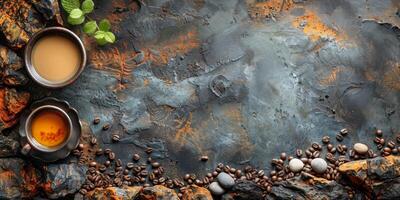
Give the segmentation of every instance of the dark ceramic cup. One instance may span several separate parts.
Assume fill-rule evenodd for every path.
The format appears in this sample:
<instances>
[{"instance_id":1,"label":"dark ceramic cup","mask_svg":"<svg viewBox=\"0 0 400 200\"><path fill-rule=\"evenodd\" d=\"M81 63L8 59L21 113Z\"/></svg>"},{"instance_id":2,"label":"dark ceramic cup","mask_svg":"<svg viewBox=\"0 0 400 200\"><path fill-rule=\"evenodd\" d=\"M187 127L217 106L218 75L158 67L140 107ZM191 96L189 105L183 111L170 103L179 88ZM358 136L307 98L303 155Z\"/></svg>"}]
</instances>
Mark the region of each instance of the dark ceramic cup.
<instances>
[{"instance_id":1,"label":"dark ceramic cup","mask_svg":"<svg viewBox=\"0 0 400 200\"><path fill-rule=\"evenodd\" d=\"M60 88L71 84L77 79L84 69L86 64L87 58L85 48L83 43L77 35L71 31L65 28L61 27L50 27L42 30L33 35L33 36L29 41L25 49L24 56L25 65L28 73L31 78L36 82L42 86L49 88ZM71 41L76 44L80 51L81 56L81 60L78 71L76 72L74 76L67 80L62 82L53 82L45 79L38 74L35 69L32 63L32 56L31 58L32 51L37 41L44 37L48 36L53 35L61 36L65 37Z\"/></svg>"}]
</instances>

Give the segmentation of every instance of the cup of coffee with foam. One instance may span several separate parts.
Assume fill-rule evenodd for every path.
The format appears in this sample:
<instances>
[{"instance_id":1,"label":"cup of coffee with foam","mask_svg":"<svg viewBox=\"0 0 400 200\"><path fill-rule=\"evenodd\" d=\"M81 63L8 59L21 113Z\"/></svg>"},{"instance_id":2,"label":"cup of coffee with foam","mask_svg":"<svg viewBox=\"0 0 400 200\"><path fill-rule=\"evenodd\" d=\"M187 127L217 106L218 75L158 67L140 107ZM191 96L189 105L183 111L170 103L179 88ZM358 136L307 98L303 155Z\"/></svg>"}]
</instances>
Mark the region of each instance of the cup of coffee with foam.
<instances>
[{"instance_id":1,"label":"cup of coffee with foam","mask_svg":"<svg viewBox=\"0 0 400 200\"><path fill-rule=\"evenodd\" d=\"M29 75L36 82L44 87L53 88L61 88L74 82L82 72L86 64L86 52L83 43L77 35L68 29L61 27L50 27L42 30L35 34L29 41L25 49L25 65Z\"/></svg>"}]
</instances>

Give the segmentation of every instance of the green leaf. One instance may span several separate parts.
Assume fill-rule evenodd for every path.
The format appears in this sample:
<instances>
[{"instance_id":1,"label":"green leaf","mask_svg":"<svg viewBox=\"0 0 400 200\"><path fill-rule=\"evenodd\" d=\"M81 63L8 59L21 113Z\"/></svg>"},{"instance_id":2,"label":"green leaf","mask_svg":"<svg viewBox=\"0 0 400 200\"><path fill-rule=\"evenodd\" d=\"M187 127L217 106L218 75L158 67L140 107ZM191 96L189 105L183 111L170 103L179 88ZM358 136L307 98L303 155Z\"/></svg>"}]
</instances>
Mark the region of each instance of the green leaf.
<instances>
[{"instance_id":1,"label":"green leaf","mask_svg":"<svg viewBox=\"0 0 400 200\"><path fill-rule=\"evenodd\" d=\"M99 25L99 29L102 31L109 31L109 30L111 26L110 22L106 19L104 19L100 21Z\"/></svg>"},{"instance_id":2,"label":"green leaf","mask_svg":"<svg viewBox=\"0 0 400 200\"><path fill-rule=\"evenodd\" d=\"M85 23L83 27L83 31L87 34L92 35L96 32L97 26L97 25L96 21L90 21L86 23Z\"/></svg>"},{"instance_id":3,"label":"green leaf","mask_svg":"<svg viewBox=\"0 0 400 200\"><path fill-rule=\"evenodd\" d=\"M77 9L73 9L70 13L69 17L73 19L78 19L82 17L83 15L82 9L81 11L79 8L75 8Z\"/></svg>"},{"instance_id":4,"label":"green leaf","mask_svg":"<svg viewBox=\"0 0 400 200\"><path fill-rule=\"evenodd\" d=\"M87 14L93 11L94 7L94 2L91 0L85 0L84 2L83 0L82 6L82 8L81 6L83 12L86 14Z\"/></svg>"},{"instance_id":5,"label":"green leaf","mask_svg":"<svg viewBox=\"0 0 400 200\"><path fill-rule=\"evenodd\" d=\"M94 37L97 39L104 38L105 34L105 32L103 31L96 31Z\"/></svg>"},{"instance_id":6,"label":"green leaf","mask_svg":"<svg viewBox=\"0 0 400 200\"><path fill-rule=\"evenodd\" d=\"M106 32L104 37L106 41L110 43L114 43L116 38L115 39L115 35L111 32Z\"/></svg>"},{"instance_id":7,"label":"green leaf","mask_svg":"<svg viewBox=\"0 0 400 200\"><path fill-rule=\"evenodd\" d=\"M78 25L83 23L85 19L86 18L82 15L81 17L77 19L71 18L71 16L68 17L68 23L72 25Z\"/></svg>"},{"instance_id":8,"label":"green leaf","mask_svg":"<svg viewBox=\"0 0 400 200\"><path fill-rule=\"evenodd\" d=\"M69 13L74 9L78 8L80 7L80 3L79 0L61 0L61 4L65 11Z\"/></svg>"}]
</instances>

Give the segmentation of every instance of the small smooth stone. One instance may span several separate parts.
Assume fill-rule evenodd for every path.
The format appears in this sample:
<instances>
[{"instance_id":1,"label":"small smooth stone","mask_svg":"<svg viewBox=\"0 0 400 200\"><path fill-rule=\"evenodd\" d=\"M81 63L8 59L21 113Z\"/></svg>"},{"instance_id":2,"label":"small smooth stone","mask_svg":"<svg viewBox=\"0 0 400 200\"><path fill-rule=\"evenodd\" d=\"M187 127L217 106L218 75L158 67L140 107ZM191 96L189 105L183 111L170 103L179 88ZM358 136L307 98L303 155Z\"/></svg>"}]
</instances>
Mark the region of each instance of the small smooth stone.
<instances>
[{"instance_id":1,"label":"small smooth stone","mask_svg":"<svg viewBox=\"0 0 400 200\"><path fill-rule=\"evenodd\" d=\"M294 158L290 160L289 164L289 168L292 172L296 173L301 171L303 169L304 165L304 164L300 159Z\"/></svg>"},{"instance_id":2,"label":"small smooth stone","mask_svg":"<svg viewBox=\"0 0 400 200\"><path fill-rule=\"evenodd\" d=\"M328 166L326 161L324 159L320 158L316 158L311 161L311 166L313 170L314 171L318 173L323 173L327 170L327 166Z\"/></svg>"},{"instance_id":3,"label":"small smooth stone","mask_svg":"<svg viewBox=\"0 0 400 200\"><path fill-rule=\"evenodd\" d=\"M212 194L217 195L215 196L219 196L225 193L225 190L220 186L218 182L215 182L211 183L208 187L208 188Z\"/></svg>"},{"instance_id":4,"label":"small smooth stone","mask_svg":"<svg viewBox=\"0 0 400 200\"><path fill-rule=\"evenodd\" d=\"M226 189L229 189L234 186L235 182L234 179L228 174L223 172L221 173L217 176L217 180L222 187Z\"/></svg>"},{"instance_id":5,"label":"small smooth stone","mask_svg":"<svg viewBox=\"0 0 400 200\"><path fill-rule=\"evenodd\" d=\"M367 145L360 143L355 143L353 147L354 150L359 154L365 154L367 153L369 149Z\"/></svg>"}]
</instances>

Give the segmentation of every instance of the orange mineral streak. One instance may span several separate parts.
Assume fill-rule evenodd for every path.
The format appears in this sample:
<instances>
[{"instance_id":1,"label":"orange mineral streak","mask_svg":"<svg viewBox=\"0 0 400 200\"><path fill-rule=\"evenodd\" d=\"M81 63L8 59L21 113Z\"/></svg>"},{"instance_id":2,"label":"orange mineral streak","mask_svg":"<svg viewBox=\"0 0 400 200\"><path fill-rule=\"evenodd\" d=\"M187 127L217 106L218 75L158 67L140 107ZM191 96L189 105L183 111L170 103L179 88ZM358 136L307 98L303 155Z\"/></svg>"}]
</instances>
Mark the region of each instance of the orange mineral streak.
<instances>
[{"instance_id":1,"label":"orange mineral streak","mask_svg":"<svg viewBox=\"0 0 400 200\"><path fill-rule=\"evenodd\" d=\"M64 116L57 111L50 110L46 110L41 112L34 117L32 121L32 127L31 129L33 138L39 143L47 147L54 147L59 145L63 143L67 138L69 134L69 126Z\"/></svg>"},{"instance_id":2,"label":"orange mineral streak","mask_svg":"<svg viewBox=\"0 0 400 200\"><path fill-rule=\"evenodd\" d=\"M12 89L0 88L0 117L1 121L4 125L5 128L9 127L16 123L17 117L20 112L25 108L28 103L30 97L29 93L22 92L24 93L19 93L14 89Z\"/></svg>"},{"instance_id":3,"label":"orange mineral streak","mask_svg":"<svg viewBox=\"0 0 400 200\"><path fill-rule=\"evenodd\" d=\"M251 19L263 19L272 17L284 11L288 11L293 8L295 4L294 4L293 0L271 0L265 1L251 0L247 0L246 2L248 6L248 13Z\"/></svg>"},{"instance_id":4,"label":"orange mineral streak","mask_svg":"<svg viewBox=\"0 0 400 200\"><path fill-rule=\"evenodd\" d=\"M192 113L189 113L189 118L185 121L176 120L177 123L181 125L183 124L183 126L177 130L176 134L175 135L175 140L179 141L183 141L185 137L189 136L194 136L194 129L192 127Z\"/></svg>"},{"instance_id":5,"label":"orange mineral streak","mask_svg":"<svg viewBox=\"0 0 400 200\"><path fill-rule=\"evenodd\" d=\"M339 74L343 72L345 70L341 67L334 67L330 72L328 75L322 77L319 82L320 82L321 85L328 86L333 84L337 81Z\"/></svg>"},{"instance_id":6,"label":"orange mineral streak","mask_svg":"<svg viewBox=\"0 0 400 200\"><path fill-rule=\"evenodd\" d=\"M151 60L154 64L163 65L168 63L169 59L175 57L180 54L184 54L189 52L194 49L200 47L200 42L198 38L197 32L193 31L190 31L185 34L178 35L177 37L157 44L158 45L150 46L145 52L145 60Z\"/></svg>"},{"instance_id":7,"label":"orange mineral streak","mask_svg":"<svg viewBox=\"0 0 400 200\"><path fill-rule=\"evenodd\" d=\"M321 38L329 38L334 39L338 42L344 41L346 38L345 36L332 28L323 23L319 16L314 12L310 11L306 11L305 15L303 16L297 17L292 23L292 24L295 28L302 29L303 33L309 37L311 41L316 41L320 39ZM303 27L300 25L304 24L304 26Z\"/></svg>"},{"instance_id":8,"label":"orange mineral streak","mask_svg":"<svg viewBox=\"0 0 400 200\"><path fill-rule=\"evenodd\" d=\"M391 90L393 90L400 91L400 63L393 63L391 64L392 68L385 73L382 82L383 82L383 86Z\"/></svg>"}]
</instances>

